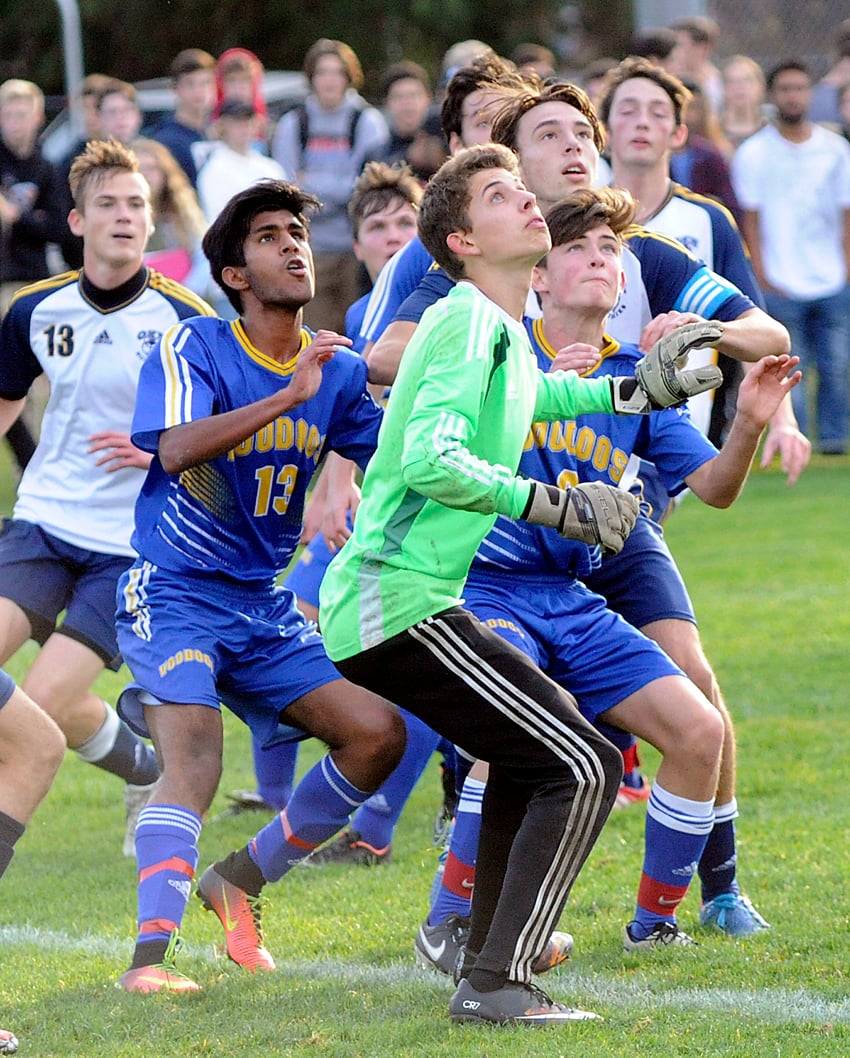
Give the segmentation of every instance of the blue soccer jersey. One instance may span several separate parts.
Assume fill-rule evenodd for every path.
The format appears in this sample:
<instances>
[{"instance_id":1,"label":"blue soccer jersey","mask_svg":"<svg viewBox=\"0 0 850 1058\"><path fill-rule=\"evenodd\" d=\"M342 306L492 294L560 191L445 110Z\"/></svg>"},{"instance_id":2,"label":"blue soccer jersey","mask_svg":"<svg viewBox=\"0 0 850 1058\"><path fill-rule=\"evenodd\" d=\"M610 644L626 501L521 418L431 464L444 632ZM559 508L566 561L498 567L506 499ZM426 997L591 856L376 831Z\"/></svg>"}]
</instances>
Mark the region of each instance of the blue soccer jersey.
<instances>
[{"instance_id":1,"label":"blue soccer jersey","mask_svg":"<svg viewBox=\"0 0 850 1058\"><path fill-rule=\"evenodd\" d=\"M681 490L687 476L717 454L716 448L693 425L685 408L670 408L646 416L584 415L575 420L533 424L518 470L523 476L569 488L581 482L597 481L619 486L631 454L656 462L664 487L673 494ZM561 537L552 529L499 517L477 552L474 568L529 573L543 573L583 579L599 564L599 550ZM642 354L635 346L622 346L611 338L606 338L601 361L590 377L633 375L635 364ZM541 320L526 320L526 327L541 371L548 372L557 353L545 339Z\"/></svg>"},{"instance_id":2,"label":"blue soccer jersey","mask_svg":"<svg viewBox=\"0 0 850 1058\"><path fill-rule=\"evenodd\" d=\"M654 463L666 490L674 495L684 488L684 481L692 472L717 455L717 450L692 423L686 406L655 411L645 416L585 414L563 426L563 435L552 429L556 424L535 424L532 430L533 444L542 452L550 452L549 461L560 456L564 466L559 477L546 479L564 487L581 482L597 481L619 486L631 454ZM606 335L599 364L585 377L630 376L642 354L635 345L623 345ZM526 320L526 324L541 370L548 371L557 354L545 338L542 320ZM573 456L569 466L565 455Z\"/></svg>"},{"instance_id":3,"label":"blue soccer jersey","mask_svg":"<svg viewBox=\"0 0 850 1058\"><path fill-rule=\"evenodd\" d=\"M375 449L382 413L366 390L366 366L359 356L342 349L324 366L322 382L317 394L261 429L225 455L175 475L168 475L155 457L137 503L134 545L144 560L168 570L190 574L220 573L245 584L268 583L290 560L298 544L306 490L324 450L333 449L363 466ZM281 365L252 345L239 321L197 319L170 329L142 369L132 437L138 447L156 454L162 430L248 405L289 385L298 357ZM313 334L302 328L300 350L308 346Z\"/></svg>"},{"instance_id":4,"label":"blue soccer jersey","mask_svg":"<svg viewBox=\"0 0 850 1058\"><path fill-rule=\"evenodd\" d=\"M732 283L758 306L763 308L763 298L741 235L732 214L720 203L697 193L677 183L672 183L668 197L656 212L645 221L645 227L676 240L715 273Z\"/></svg>"}]
</instances>

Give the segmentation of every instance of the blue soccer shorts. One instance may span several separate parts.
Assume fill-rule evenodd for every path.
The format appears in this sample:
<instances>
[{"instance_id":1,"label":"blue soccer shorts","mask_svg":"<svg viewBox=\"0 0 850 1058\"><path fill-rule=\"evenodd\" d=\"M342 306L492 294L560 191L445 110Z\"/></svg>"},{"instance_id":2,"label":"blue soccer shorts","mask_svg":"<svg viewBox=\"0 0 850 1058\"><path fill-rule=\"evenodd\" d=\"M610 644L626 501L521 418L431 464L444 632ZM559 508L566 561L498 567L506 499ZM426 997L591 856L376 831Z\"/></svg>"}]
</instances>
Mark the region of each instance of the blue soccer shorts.
<instances>
[{"instance_id":1,"label":"blue soccer shorts","mask_svg":"<svg viewBox=\"0 0 850 1058\"><path fill-rule=\"evenodd\" d=\"M118 589L116 620L119 644L136 683L122 695L119 710L136 733L146 735L142 704L201 704L219 710L222 702L245 723L263 746L294 736L294 730L281 732L281 715L288 706L306 694L341 677L325 653L323 642L315 624L306 620L297 608L292 591L271 586L254 591L218 578L189 577L172 573L140 560L122 576Z\"/></svg>"},{"instance_id":2,"label":"blue soccer shorts","mask_svg":"<svg viewBox=\"0 0 850 1058\"><path fill-rule=\"evenodd\" d=\"M486 578L471 574L464 592L464 604L481 622L529 656L548 676L575 697L582 715L590 722L657 678L684 674L658 646L605 606L605 600L575 580L487 573Z\"/></svg>"},{"instance_id":3,"label":"blue soccer shorts","mask_svg":"<svg viewBox=\"0 0 850 1058\"><path fill-rule=\"evenodd\" d=\"M671 618L697 623L686 586L666 543L662 527L641 513L620 554L604 557L600 568L583 578L588 588L604 597L609 607L637 629L654 622Z\"/></svg>"},{"instance_id":4,"label":"blue soccer shorts","mask_svg":"<svg viewBox=\"0 0 850 1058\"><path fill-rule=\"evenodd\" d=\"M0 595L10 599L24 611L30 623L33 638L41 645L56 631L87 646L113 671L120 669L121 661L114 625L115 593L119 578L131 563L132 558L90 551L62 541L34 524L21 520L6 521L0 536ZM56 626L63 609L65 613L61 626Z\"/></svg>"}]
</instances>

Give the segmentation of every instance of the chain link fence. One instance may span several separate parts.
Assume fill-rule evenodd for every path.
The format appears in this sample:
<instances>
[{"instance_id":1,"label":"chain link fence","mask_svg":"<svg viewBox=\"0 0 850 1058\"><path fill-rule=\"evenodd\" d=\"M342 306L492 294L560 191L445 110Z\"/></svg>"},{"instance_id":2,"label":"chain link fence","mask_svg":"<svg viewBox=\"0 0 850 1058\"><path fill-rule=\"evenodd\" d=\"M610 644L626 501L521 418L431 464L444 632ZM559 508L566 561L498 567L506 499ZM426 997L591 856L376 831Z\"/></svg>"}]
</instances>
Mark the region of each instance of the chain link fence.
<instances>
[{"instance_id":1,"label":"chain link fence","mask_svg":"<svg viewBox=\"0 0 850 1058\"><path fill-rule=\"evenodd\" d=\"M776 63L788 58L801 59L809 65L815 78L822 76L834 61L833 44L838 23L850 16L850 0L743 0L708 0L705 13L716 21L721 30L716 59L721 61L738 52L751 56L767 71Z\"/></svg>"}]
</instances>

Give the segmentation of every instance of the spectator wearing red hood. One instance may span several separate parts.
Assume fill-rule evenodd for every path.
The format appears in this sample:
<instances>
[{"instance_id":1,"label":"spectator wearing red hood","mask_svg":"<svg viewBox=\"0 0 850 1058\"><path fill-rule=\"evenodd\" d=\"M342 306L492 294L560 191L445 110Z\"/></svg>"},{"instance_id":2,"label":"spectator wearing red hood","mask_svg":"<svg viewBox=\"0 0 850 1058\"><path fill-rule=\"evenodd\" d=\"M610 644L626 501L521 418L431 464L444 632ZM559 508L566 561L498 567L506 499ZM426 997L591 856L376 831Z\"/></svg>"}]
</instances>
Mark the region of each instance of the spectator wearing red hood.
<instances>
[{"instance_id":1,"label":"spectator wearing red hood","mask_svg":"<svg viewBox=\"0 0 850 1058\"><path fill-rule=\"evenodd\" d=\"M227 50L218 58L215 69L216 101L212 117L214 121L218 119L225 102L234 101L251 104L259 120L259 130L258 135L262 140L262 152L268 154L266 140L267 108L263 92L264 65L255 53L243 48L235 47Z\"/></svg>"}]
</instances>

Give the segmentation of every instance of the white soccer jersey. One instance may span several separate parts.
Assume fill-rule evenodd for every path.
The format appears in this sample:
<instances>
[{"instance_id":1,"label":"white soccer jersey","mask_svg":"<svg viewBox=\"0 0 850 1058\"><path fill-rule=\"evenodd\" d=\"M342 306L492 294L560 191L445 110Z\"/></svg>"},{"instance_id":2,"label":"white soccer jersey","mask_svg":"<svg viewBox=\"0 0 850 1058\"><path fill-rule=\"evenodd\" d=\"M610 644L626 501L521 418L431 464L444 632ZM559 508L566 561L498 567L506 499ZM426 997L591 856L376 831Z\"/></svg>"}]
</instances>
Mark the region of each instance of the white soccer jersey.
<instances>
[{"instance_id":1,"label":"white soccer jersey","mask_svg":"<svg viewBox=\"0 0 850 1058\"><path fill-rule=\"evenodd\" d=\"M164 331L183 318L213 314L206 304L183 287L150 270L131 287L126 301L104 311L88 298L79 273L67 273L23 288L16 296L0 330L0 395L9 400L24 397L33 379L43 372L51 387L37 449L20 482L14 518L34 523L58 538L79 547L100 553L133 556L130 539L133 527L135 502L144 478L144 470L131 468L110 472L95 465L102 453L89 454L91 436L104 430L130 434L140 368Z\"/></svg>"}]
</instances>

